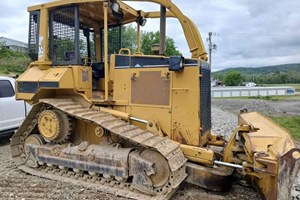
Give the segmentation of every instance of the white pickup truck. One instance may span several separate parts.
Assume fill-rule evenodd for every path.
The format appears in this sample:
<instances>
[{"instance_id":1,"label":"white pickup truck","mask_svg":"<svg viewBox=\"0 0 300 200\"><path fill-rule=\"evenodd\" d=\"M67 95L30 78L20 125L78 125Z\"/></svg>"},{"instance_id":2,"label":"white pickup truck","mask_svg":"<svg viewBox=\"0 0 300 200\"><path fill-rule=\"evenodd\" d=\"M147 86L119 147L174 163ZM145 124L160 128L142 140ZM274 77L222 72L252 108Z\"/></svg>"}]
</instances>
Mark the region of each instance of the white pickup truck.
<instances>
[{"instance_id":1,"label":"white pickup truck","mask_svg":"<svg viewBox=\"0 0 300 200\"><path fill-rule=\"evenodd\" d=\"M4 77L0 76L0 137L11 135L12 135L13 131L17 129L23 121L27 115L31 108L32 107L23 101L17 101L15 98L15 79L8 77Z\"/></svg>"}]
</instances>

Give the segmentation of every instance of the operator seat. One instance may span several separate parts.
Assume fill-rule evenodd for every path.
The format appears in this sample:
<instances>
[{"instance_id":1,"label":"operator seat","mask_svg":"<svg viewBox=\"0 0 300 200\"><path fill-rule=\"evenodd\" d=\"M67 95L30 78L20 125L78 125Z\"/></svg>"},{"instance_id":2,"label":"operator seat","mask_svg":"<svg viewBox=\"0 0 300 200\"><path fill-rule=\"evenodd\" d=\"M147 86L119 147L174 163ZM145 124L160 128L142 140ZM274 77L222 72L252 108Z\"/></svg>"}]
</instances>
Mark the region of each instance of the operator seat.
<instances>
[{"instance_id":1,"label":"operator seat","mask_svg":"<svg viewBox=\"0 0 300 200\"><path fill-rule=\"evenodd\" d=\"M105 75L104 68L104 62L100 62L96 63L92 63L91 68L92 66L92 78L93 90L97 90L99 89L98 86L98 82L100 78L104 78L104 73Z\"/></svg>"}]
</instances>

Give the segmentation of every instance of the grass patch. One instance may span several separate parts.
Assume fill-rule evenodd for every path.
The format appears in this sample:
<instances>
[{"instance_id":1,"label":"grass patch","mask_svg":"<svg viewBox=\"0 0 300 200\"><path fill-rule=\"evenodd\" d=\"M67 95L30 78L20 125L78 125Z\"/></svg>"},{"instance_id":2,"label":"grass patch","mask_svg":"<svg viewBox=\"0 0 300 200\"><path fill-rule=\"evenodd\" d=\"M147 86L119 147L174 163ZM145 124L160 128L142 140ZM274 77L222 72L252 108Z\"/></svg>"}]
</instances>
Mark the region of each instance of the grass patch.
<instances>
[{"instance_id":1,"label":"grass patch","mask_svg":"<svg viewBox=\"0 0 300 200\"><path fill-rule=\"evenodd\" d=\"M261 86L266 87L272 87L283 86L287 86L294 87L296 91L296 92L300 92L300 84L292 84L286 83L288 84L264 84Z\"/></svg>"},{"instance_id":2,"label":"grass patch","mask_svg":"<svg viewBox=\"0 0 300 200\"><path fill-rule=\"evenodd\" d=\"M291 133L294 138L295 139L299 140L300 138L300 116L284 116L280 117L272 117L273 120L285 128Z\"/></svg>"},{"instance_id":3,"label":"grass patch","mask_svg":"<svg viewBox=\"0 0 300 200\"><path fill-rule=\"evenodd\" d=\"M276 96L250 96L252 97L248 97L248 99L258 99L263 100L274 101L278 101L278 97L277 99Z\"/></svg>"}]
</instances>

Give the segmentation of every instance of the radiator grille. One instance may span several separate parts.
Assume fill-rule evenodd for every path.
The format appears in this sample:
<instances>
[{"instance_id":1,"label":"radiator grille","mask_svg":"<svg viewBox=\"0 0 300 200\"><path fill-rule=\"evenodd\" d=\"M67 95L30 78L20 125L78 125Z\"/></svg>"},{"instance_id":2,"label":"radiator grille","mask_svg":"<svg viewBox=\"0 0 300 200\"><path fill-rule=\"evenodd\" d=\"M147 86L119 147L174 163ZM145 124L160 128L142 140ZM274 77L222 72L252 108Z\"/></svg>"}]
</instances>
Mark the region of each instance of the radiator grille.
<instances>
[{"instance_id":1,"label":"radiator grille","mask_svg":"<svg viewBox=\"0 0 300 200\"><path fill-rule=\"evenodd\" d=\"M36 61L38 58L38 53L39 43L38 39L39 35L39 18L40 12L38 11L34 11L29 13L29 30L28 47L28 54L30 58L34 61Z\"/></svg>"},{"instance_id":2,"label":"radiator grille","mask_svg":"<svg viewBox=\"0 0 300 200\"><path fill-rule=\"evenodd\" d=\"M202 75L202 77L200 79L200 113L201 119L202 135L207 134L205 133L211 129L211 82L210 84L211 71L208 64L205 62L201 61L201 65L200 72Z\"/></svg>"}]
</instances>

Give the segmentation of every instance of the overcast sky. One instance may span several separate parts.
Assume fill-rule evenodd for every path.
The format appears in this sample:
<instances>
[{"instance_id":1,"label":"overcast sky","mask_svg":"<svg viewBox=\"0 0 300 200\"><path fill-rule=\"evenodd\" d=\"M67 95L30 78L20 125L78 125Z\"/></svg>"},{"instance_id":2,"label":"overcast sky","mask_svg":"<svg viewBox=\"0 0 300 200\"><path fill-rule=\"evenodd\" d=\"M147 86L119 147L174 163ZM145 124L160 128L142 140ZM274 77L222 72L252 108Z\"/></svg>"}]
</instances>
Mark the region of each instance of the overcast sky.
<instances>
[{"instance_id":1,"label":"overcast sky","mask_svg":"<svg viewBox=\"0 0 300 200\"><path fill-rule=\"evenodd\" d=\"M294 0L277 1L271 0L258 0L254 1L246 0L191 0L187 1L183 0L173 0L183 12L194 21L199 29L207 49L208 45L206 41L209 32L217 33L213 37L213 42L217 44L218 48L213 54L213 67L214 71L230 67L250 67L281 64L292 63L300 63L300 0ZM48 2L48 0L2 0L0 10L0 35L25 42L27 42L28 32L28 14L26 10L28 6L44 2ZM176 20L168 20L167 35L174 39L179 50L186 56L190 56L188 47L185 41L181 28ZM149 20L147 30L158 30L158 26L157 21ZM158 9L158 6L145 5L137 4L148 11L154 9Z\"/></svg>"}]
</instances>

